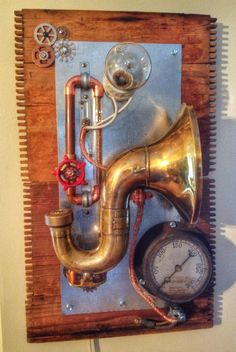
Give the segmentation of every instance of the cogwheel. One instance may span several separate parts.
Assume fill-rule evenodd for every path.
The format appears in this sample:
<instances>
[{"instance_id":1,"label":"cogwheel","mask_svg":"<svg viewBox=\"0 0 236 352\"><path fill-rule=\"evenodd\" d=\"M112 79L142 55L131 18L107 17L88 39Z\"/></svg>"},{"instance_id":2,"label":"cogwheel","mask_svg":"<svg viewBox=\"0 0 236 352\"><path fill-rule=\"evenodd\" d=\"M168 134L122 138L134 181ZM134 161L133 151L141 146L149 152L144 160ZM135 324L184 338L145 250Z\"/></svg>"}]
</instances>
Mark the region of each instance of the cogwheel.
<instances>
[{"instance_id":1,"label":"cogwheel","mask_svg":"<svg viewBox=\"0 0 236 352\"><path fill-rule=\"evenodd\" d=\"M35 47L32 52L32 59L33 61L37 66L45 68L51 66L54 62L55 56L54 58L54 53L53 48L47 45L40 45L42 46Z\"/></svg>"},{"instance_id":2,"label":"cogwheel","mask_svg":"<svg viewBox=\"0 0 236 352\"><path fill-rule=\"evenodd\" d=\"M74 43L69 41L68 39L63 39L61 40L56 42L55 45L54 50L55 48L55 55L58 60L62 62L64 61L67 62L73 60L73 59L76 54L76 48Z\"/></svg>"},{"instance_id":3,"label":"cogwheel","mask_svg":"<svg viewBox=\"0 0 236 352\"><path fill-rule=\"evenodd\" d=\"M87 292L88 293L92 292L98 289L97 288L96 286L94 287L83 287L83 291Z\"/></svg>"},{"instance_id":4,"label":"cogwheel","mask_svg":"<svg viewBox=\"0 0 236 352\"><path fill-rule=\"evenodd\" d=\"M34 38L39 45L45 45L52 46L55 42L57 39L57 32L55 28L55 27L48 23L41 23L35 28L34 33Z\"/></svg>"}]
</instances>

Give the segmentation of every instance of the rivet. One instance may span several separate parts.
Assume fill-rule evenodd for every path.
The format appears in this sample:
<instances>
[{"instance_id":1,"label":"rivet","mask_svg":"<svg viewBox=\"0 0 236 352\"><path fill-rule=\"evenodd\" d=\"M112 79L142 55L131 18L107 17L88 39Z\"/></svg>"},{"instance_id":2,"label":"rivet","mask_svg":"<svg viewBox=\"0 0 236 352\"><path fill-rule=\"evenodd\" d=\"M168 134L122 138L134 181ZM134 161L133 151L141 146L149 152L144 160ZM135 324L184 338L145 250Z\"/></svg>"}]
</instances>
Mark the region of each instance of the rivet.
<instances>
[{"instance_id":1,"label":"rivet","mask_svg":"<svg viewBox=\"0 0 236 352\"><path fill-rule=\"evenodd\" d=\"M88 63L84 62L80 65L84 68L88 67L87 66L87 64Z\"/></svg>"}]
</instances>

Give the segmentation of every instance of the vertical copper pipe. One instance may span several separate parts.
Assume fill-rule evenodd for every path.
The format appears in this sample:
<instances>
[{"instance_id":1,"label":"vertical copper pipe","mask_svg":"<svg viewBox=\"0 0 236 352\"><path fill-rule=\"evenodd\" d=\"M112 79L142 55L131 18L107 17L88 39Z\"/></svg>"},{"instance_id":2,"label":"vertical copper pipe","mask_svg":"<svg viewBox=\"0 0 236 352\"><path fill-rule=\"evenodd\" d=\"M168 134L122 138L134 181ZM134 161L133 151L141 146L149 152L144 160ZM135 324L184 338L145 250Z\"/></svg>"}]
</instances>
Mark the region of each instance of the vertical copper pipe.
<instances>
[{"instance_id":1,"label":"vertical copper pipe","mask_svg":"<svg viewBox=\"0 0 236 352\"><path fill-rule=\"evenodd\" d=\"M75 96L73 95L67 95L65 96L66 116L66 125L65 130L66 135L65 142L65 149L66 147L65 153L69 159L75 159L75 120L74 116Z\"/></svg>"}]
</instances>

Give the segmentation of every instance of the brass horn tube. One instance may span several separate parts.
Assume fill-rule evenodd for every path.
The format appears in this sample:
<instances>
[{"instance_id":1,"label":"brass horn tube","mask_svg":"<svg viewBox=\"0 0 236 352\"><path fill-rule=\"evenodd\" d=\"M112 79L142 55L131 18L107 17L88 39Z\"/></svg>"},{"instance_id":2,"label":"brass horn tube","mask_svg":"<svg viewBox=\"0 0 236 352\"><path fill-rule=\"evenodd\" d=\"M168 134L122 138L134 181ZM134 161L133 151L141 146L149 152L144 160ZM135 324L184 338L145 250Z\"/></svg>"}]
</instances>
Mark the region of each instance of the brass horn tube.
<instances>
[{"instance_id":1,"label":"brass horn tube","mask_svg":"<svg viewBox=\"0 0 236 352\"><path fill-rule=\"evenodd\" d=\"M164 137L150 146L137 148L124 154L111 164L106 173L101 192L100 223L100 241L98 246L95 250L85 251L74 247L71 238L70 225L73 220L59 215L55 223L53 214L46 215L46 222L51 231L54 248L59 260L67 268L79 272L86 272L99 273L108 271L122 259L127 249L129 226L129 214L126 205L130 193L136 188L145 187L154 189L165 196L176 206L183 218L191 222L196 221L201 199L202 179L201 156L200 142L197 123L194 116L192 108L183 105L178 120Z\"/></svg>"},{"instance_id":2,"label":"brass horn tube","mask_svg":"<svg viewBox=\"0 0 236 352\"><path fill-rule=\"evenodd\" d=\"M200 207L202 190L202 171L200 139L197 122L192 107L183 104L178 118L176 122L166 134L159 140L155 143L147 147L137 148L128 152L122 156L108 169L102 190L101 206L106 209L124 209L128 195L136 188L145 187L156 190L167 198L177 209L184 220L193 223L197 220Z\"/></svg>"},{"instance_id":3,"label":"brass horn tube","mask_svg":"<svg viewBox=\"0 0 236 352\"><path fill-rule=\"evenodd\" d=\"M126 251L128 242L129 216L127 211L123 210L107 214L106 211L102 210L103 225L103 231L99 245L96 249L87 251L88 250L79 249L74 246L71 235L71 225L73 221L73 212L69 209L60 209L46 215L46 223L50 229L54 250L59 260L64 266L66 268L76 272L100 273L108 271L118 263L123 257ZM124 219L123 226L121 226L117 229L113 229L112 223L116 217L118 225L120 219Z\"/></svg>"},{"instance_id":4,"label":"brass horn tube","mask_svg":"<svg viewBox=\"0 0 236 352\"><path fill-rule=\"evenodd\" d=\"M150 173L148 183L149 188L156 190L167 198L177 209L184 220L191 223L196 223L199 214L202 196L202 160L200 140L198 125L196 116L192 107L183 104L180 111L179 116L175 123L163 138L156 143L148 147L149 167Z\"/></svg>"}]
</instances>

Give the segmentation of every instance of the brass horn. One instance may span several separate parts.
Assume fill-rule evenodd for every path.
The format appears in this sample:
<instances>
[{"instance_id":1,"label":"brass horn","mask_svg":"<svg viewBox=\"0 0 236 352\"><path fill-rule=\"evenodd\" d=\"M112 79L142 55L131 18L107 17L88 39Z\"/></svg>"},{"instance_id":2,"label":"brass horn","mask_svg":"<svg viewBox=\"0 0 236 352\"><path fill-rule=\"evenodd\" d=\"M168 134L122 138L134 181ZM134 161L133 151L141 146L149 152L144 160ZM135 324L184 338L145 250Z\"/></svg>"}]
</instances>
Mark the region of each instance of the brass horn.
<instances>
[{"instance_id":1,"label":"brass horn","mask_svg":"<svg viewBox=\"0 0 236 352\"><path fill-rule=\"evenodd\" d=\"M72 211L67 209L46 214L46 224L50 227L54 248L58 258L67 270L67 278L72 285L83 286L95 286L104 281L105 273L118 264L123 257L127 249L129 228L129 214L127 206L127 200L132 191L140 187L153 189L165 196L178 210L184 220L193 223L197 221L201 201L202 185L202 162L200 140L197 121L192 107L183 104L177 120L167 133L155 143L148 146L136 148L127 152L111 163L102 182L100 213L100 240L97 249L87 251L74 246L71 236Z\"/></svg>"}]
</instances>

